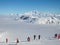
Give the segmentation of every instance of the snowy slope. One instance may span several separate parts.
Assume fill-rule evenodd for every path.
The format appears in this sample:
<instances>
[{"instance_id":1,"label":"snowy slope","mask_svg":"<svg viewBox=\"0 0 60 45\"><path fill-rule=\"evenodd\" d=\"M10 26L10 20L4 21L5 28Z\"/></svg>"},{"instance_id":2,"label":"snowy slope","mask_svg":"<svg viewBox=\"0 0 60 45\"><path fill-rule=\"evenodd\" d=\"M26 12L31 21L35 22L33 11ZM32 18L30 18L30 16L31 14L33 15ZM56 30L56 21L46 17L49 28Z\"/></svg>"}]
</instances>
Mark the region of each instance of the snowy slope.
<instances>
[{"instance_id":1,"label":"snowy slope","mask_svg":"<svg viewBox=\"0 0 60 45\"><path fill-rule=\"evenodd\" d=\"M20 25L19 23L15 23L14 25L12 22L10 25L8 22L7 24L0 24L0 31L4 31L4 32L0 33L0 42L3 42L2 44L5 45L5 44L8 45L8 44L13 44L13 45L17 43L12 43L12 42L15 42L16 38L19 38L20 41L20 43L18 43L18 45L60 45L60 40L53 38L55 33L58 33L59 34L60 33L60 25L39 25L39 24L38 25L35 25L35 24L23 24L22 22ZM31 39L30 42L27 42L27 37L30 36L30 38ZM9 42L8 43L5 42L5 40L7 38L9 39ZM38 40L38 35L41 35L41 39L40 40ZM36 35L36 40L33 39L34 38L33 35ZM1 43L0 43L1 44ZM50 44L51 43L51 44Z\"/></svg>"}]
</instances>

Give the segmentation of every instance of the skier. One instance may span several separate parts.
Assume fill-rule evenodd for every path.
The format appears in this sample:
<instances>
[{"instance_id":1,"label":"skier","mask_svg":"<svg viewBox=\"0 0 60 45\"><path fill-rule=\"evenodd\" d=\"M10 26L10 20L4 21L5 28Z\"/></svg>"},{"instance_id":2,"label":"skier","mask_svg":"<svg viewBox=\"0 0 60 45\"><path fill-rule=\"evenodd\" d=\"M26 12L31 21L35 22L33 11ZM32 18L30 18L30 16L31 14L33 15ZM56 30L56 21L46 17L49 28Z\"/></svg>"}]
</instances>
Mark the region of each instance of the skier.
<instances>
[{"instance_id":1,"label":"skier","mask_svg":"<svg viewBox=\"0 0 60 45\"><path fill-rule=\"evenodd\" d=\"M30 37L28 37L27 39L28 43L30 41Z\"/></svg>"},{"instance_id":2,"label":"skier","mask_svg":"<svg viewBox=\"0 0 60 45\"><path fill-rule=\"evenodd\" d=\"M19 43L19 39L17 37L16 42L17 43Z\"/></svg>"},{"instance_id":3,"label":"skier","mask_svg":"<svg viewBox=\"0 0 60 45\"><path fill-rule=\"evenodd\" d=\"M34 35L34 41L36 39L36 35Z\"/></svg>"},{"instance_id":4,"label":"skier","mask_svg":"<svg viewBox=\"0 0 60 45\"><path fill-rule=\"evenodd\" d=\"M54 38L57 38L57 32L54 36Z\"/></svg>"},{"instance_id":5,"label":"skier","mask_svg":"<svg viewBox=\"0 0 60 45\"><path fill-rule=\"evenodd\" d=\"M38 35L38 39L40 39L40 35Z\"/></svg>"},{"instance_id":6,"label":"skier","mask_svg":"<svg viewBox=\"0 0 60 45\"><path fill-rule=\"evenodd\" d=\"M6 38L6 43L8 43L8 38Z\"/></svg>"},{"instance_id":7,"label":"skier","mask_svg":"<svg viewBox=\"0 0 60 45\"><path fill-rule=\"evenodd\" d=\"M60 39L60 34L58 34L58 39Z\"/></svg>"}]
</instances>

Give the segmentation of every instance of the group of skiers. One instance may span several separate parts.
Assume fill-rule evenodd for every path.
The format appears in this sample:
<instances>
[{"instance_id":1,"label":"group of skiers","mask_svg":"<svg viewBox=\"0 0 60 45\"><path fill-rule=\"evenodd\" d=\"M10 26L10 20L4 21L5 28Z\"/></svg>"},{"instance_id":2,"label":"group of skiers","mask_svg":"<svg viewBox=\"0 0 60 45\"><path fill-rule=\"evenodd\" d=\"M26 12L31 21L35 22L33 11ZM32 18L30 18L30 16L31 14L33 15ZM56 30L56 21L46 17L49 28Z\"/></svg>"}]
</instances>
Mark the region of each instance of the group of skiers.
<instances>
[{"instance_id":1,"label":"group of skiers","mask_svg":"<svg viewBox=\"0 0 60 45\"><path fill-rule=\"evenodd\" d=\"M17 43L19 43L19 39L17 37L16 42ZM6 43L8 43L8 38L6 38Z\"/></svg>"},{"instance_id":2,"label":"group of skiers","mask_svg":"<svg viewBox=\"0 0 60 45\"><path fill-rule=\"evenodd\" d=\"M34 35L34 41L36 39L36 35ZM38 39L40 39L40 35L38 35Z\"/></svg>"},{"instance_id":3,"label":"group of skiers","mask_svg":"<svg viewBox=\"0 0 60 45\"><path fill-rule=\"evenodd\" d=\"M29 42L30 41L30 37L27 37L27 41ZM19 39L17 37L16 42L17 43L19 43ZM34 41L36 39L36 35L34 35ZM6 38L6 43L8 43L8 38ZM38 39L40 39L40 35L38 35Z\"/></svg>"},{"instance_id":4,"label":"group of skiers","mask_svg":"<svg viewBox=\"0 0 60 45\"><path fill-rule=\"evenodd\" d=\"M27 39L28 43L30 41L30 37L28 37ZM36 40L36 35L32 36L34 37L34 40ZM40 39L40 35L38 35L38 39Z\"/></svg>"},{"instance_id":5,"label":"group of skiers","mask_svg":"<svg viewBox=\"0 0 60 45\"><path fill-rule=\"evenodd\" d=\"M54 36L54 38L60 39L60 34L57 34L57 32ZM30 42L30 37L27 37L27 41ZM19 43L19 39L17 37L16 42L17 43ZM36 40L36 35L32 36L34 37L34 40ZM8 43L8 38L6 38L6 43ZM39 35L38 35L38 36L39 41L41 36Z\"/></svg>"}]
</instances>

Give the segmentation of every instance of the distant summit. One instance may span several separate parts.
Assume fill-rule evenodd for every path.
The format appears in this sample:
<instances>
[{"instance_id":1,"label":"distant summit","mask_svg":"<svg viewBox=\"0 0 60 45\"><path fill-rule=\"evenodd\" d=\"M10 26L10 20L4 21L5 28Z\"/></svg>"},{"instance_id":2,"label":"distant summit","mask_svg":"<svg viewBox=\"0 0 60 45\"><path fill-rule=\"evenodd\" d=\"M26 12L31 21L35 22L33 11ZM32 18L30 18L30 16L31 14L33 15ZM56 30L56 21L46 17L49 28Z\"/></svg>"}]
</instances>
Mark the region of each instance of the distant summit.
<instances>
[{"instance_id":1,"label":"distant summit","mask_svg":"<svg viewBox=\"0 0 60 45\"><path fill-rule=\"evenodd\" d=\"M35 11L25 12L25 13L20 15L16 15L16 16L15 20L19 22L31 23L38 24L60 24L60 15L56 14L48 13L44 13L37 11L33 10Z\"/></svg>"}]
</instances>

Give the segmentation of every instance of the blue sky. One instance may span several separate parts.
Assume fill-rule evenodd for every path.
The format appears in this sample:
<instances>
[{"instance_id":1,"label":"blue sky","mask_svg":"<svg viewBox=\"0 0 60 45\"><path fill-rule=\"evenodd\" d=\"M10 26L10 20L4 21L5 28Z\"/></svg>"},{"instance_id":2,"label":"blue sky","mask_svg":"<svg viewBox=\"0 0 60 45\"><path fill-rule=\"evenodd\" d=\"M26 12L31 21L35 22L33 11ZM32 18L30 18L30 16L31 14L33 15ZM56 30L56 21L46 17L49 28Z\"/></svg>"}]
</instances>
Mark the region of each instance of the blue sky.
<instances>
[{"instance_id":1,"label":"blue sky","mask_svg":"<svg viewBox=\"0 0 60 45\"><path fill-rule=\"evenodd\" d=\"M0 14L5 14L16 13L14 14L19 13L23 13L29 11L36 10L44 12L49 12L47 11L53 12L60 13L60 0L0 0Z\"/></svg>"}]
</instances>

